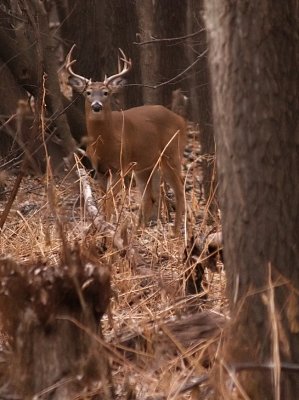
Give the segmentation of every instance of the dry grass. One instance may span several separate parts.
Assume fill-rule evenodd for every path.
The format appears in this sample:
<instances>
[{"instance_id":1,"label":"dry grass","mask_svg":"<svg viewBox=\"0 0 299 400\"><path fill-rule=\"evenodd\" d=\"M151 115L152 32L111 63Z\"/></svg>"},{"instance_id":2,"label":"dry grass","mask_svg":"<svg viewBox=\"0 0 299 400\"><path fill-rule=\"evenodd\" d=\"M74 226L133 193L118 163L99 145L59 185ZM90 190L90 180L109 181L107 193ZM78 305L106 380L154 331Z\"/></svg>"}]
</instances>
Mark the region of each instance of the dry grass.
<instances>
[{"instance_id":1,"label":"dry grass","mask_svg":"<svg viewBox=\"0 0 299 400\"><path fill-rule=\"evenodd\" d=\"M204 220L204 207L201 201L201 173L199 159L200 151L195 131L190 131L186 162L184 168L186 180L186 197L189 213L187 224L180 238L171 238L171 224L167 223L165 211L157 226L138 231L134 228L136 221L136 196L135 188L131 187L129 195L121 197L117 215L118 222L127 221L129 228L129 246L135 250L126 256L119 255L92 226L84 210L80 194L80 184L74 174L54 182L46 177L24 177L17 196L0 237L0 251L2 255L10 256L17 260L27 261L37 259L47 260L49 264L58 263L61 252L61 236L57 227L57 219L63 228L63 233L68 243L78 242L86 248L96 245L98 249L98 257L111 266L112 284L114 294L109 312L101 321L105 339L113 348L117 348L123 356L121 361L111 358L113 380L118 398L165 398L169 399L190 398L191 389L184 394L179 394L192 377L199 377L206 373L207 359L213 359L218 345L207 332L204 336L200 328L195 335L190 324L182 328L179 334L171 325L171 321L179 321L199 310L210 311L217 317L224 311L225 303L223 291L225 284L224 273L206 273L206 285L208 296L204 301L201 294L185 296L185 267L183 258L184 250L190 234L205 231ZM8 177L5 182L7 193L11 189L15 177ZM6 192L0 202L0 212L4 209ZM98 187L93 183L94 194L99 198ZM203 388L200 395L207 396Z\"/></svg>"}]
</instances>

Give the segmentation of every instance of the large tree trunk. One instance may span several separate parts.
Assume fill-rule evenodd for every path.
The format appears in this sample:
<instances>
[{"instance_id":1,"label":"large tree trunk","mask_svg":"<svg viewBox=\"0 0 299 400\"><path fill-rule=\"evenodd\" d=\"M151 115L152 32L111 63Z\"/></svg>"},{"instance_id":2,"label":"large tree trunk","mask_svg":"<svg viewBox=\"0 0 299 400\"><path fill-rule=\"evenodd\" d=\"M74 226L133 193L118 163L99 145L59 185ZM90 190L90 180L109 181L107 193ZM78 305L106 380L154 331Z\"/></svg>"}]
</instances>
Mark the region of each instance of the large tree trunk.
<instances>
[{"instance_id":1,"label":"large tree trunk","mask_svg":"<svg viewBox=\"0 0 299 400\"><path fill-rule=\"evenodd\" d=\"M58 67L54 48L53 39L48 26L48 16L42 2L33 0L25 1L5 1L0 10L0 57L8 68L14 79L20 86L19 88L4 81L3 89L10 92L9 97L15 104L10 101L0 103L0 113L4 111L6 120L16 111L19 99L28 98L25 90L35 97L35 116L36 122L33 130L36 135L29 148L18 143L24 152L38 153L42 159L44 155L44 145L41 145L43 136L47 137L47 144L52 141L47 135L41 119L40 110L46 108L45 117L51 118L52 126L56 128L56 134L61 140L61 146L55 145L55 152L51 154L49 145L48 150L49 154L57 158L57 163L62 164L62 158L75 150L76 147L65 116L57 74ZM16 137L18 133L11 128L10 136ZM1 150L4 155L8 155L8 149ZM9 115L5 113L9 104ZM15 158L9 154L11 159ZM55 169L56 165L51 165ZM59 153L59 157L55 156Z\"/></svg>"},{"instance_id":2,"label":"large tree trunk","mask_svg":"<svg viewBox=\"0 0 299 400\"><path fill-rule=\"evenodd\" d=\"M299 132L298 127L299 105L298 90L299 80L298 59L298 9L296 1L275 2L268 0L251 1L247 0L230 1L206 0L206 14L210 51L210 63L213 85L213 106L219 180L223 217L224 255L232 321L225 340L221 358L226 371L232 369L240 372L234 376L250 399L297 399L299 391L298 371L292 371L292 366L299 363L299 202ZM220 385L223 391L231 385Z\"/></svg>"},{"instance_id":3,"label":"large tree trunk","mask_svg":"<svg viewBox=\"0 0 299 400\"><path fill-rule=\"evenodd\" d=\"M23 14L19 13L16 19L12 18L9 12L12 8L12 4L3 4L3 8L0 8L0 57L9 69L17 82L32 95L36 95L37 91L37 67L35 47L31 40L32 38L28 31L28 26L26 18ZM14 29L11 29L13 25Z\"/></svg>"},{"instance_id":4,"label":"large tree trunk","mask_svg":"<svg viewBox=\"0 0 299 400\"><path fill-rule=\"evenodd\" d=\"M57 74L58 64L54 50L54 46L52 38L50 34L48 23L48 16L44 6L41 2L33 1L32 4L32 9L28 8L28 16L32 25L33 31L36 22L39 29L35 31L37 42L37 48L39 67L43 69L39 71L39 89L37 103L40 103L40 112L44 106L42 98L45 95L45 100L52 113L51 118L54 122L57 128L59 136L63 144L64 156L66 156L76 151L76 145L71 133L64 110L60 88ZM37 16L35 21L29 13L31 12ZM43 90L45 90L45 94L43 94ZM47 77L44 76L47 72Z\"/></svg>"}]
</instances>

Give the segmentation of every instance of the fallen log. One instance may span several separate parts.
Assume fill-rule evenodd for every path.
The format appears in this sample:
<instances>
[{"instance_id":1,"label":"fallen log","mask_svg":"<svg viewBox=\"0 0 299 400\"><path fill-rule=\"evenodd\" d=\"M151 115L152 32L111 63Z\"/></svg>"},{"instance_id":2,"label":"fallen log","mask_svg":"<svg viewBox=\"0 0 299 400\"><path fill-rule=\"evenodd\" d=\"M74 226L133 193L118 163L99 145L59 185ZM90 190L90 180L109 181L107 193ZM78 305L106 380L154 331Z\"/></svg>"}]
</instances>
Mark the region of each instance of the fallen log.
<instances>
[{"instance_id":1,"label":"fallen log","mask_svg":"<svg viewBox=\"0 0 299 400\"><path fill-rule=\"evenodd\" d=\"M169 321L160 321L157 323L150 321L145 327L144 331L132 332L123 332L115 345L123 349L125 357L130 360L135 360L140 359L143 363L142 356L147 348L154 349L152 356L153 363L158 365L174 357L178 354L188 358L189 355L197 351L202 353L199 362L205 367L209 367L214 361L218 343L220 339L227 319L224 315L211 311L202 311Z\"/></svg>"}]
</instances>

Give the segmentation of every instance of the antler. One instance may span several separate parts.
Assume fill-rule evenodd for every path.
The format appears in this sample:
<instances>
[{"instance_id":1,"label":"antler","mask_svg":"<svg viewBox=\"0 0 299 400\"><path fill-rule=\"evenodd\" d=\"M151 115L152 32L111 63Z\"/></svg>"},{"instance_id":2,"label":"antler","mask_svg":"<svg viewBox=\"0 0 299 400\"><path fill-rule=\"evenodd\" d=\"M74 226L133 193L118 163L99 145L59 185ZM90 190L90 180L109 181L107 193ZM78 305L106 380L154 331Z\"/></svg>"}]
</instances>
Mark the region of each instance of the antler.
<instances>
[{"instance_id":1,"label":"antler","mask_svg":"<svg viewBox=\"0 0 299 400\"><path fill-rule=\"evenodd\" d=\"M132 64L131 59L127 59L126 55L125 54L122 49L119 48L122 58L120 58L124 63L123 69L119 72L116 74L109 77L105 77L104 84L107 85L111 84L114 80L124 75L128 72L129 72L132 66Z\"/></svg>"},{"instance_id":2,"label":"antler","mask_svg":"<svg viewBox=\"0 0 299 400\"><path fill-rule=\"evenodd\" d=\"M67 70L70 75L86 82L86 84L89 83L89 80L86 78L82 76L77 74L73 71L71 66L77 61L75 60L71 60L71 56L74 48L75 48L76 45L74 44L70 50L66 57L65 66Z\"/></svg>"}]
</instances>

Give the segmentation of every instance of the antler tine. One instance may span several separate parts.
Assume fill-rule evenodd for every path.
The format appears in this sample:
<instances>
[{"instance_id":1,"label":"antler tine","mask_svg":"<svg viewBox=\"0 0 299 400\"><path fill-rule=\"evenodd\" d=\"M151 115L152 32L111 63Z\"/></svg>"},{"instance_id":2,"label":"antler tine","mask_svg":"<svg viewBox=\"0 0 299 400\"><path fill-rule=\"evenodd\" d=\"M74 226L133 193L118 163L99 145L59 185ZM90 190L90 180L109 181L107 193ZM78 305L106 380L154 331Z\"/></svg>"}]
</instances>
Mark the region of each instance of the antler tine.
<instances>
[{"instance_id":1,"label":"antler tine","mask_svg":"<svg viewBox=\"0 0 299 400\"><path fill-rule=\"evenodd\" d=\"M74 72L71 66L76 62L75 58L74 60L71 60L71 56L74 48L75 48L76 45L74 43L66 57L65 64L65 66L69 74L74 77L78 78L81 80L85 81L86 83L90 81L86 78L82 76L75 73Z\"/></svg>"},{"instance_id":2,"label":"antler tine","mask_svg":"<svg viewBox=\"0 0 299 400\"><path fill-rule=\"evenodd\" d=\"M122 69L121 68L121 60L119 54L118 57L118 73L120 73ZM106 77L105 78L106 80Z\"/></svg>"},{"instance_id":3,"label":"antler tine","mask_svg":"<svg viewBox=\"0 0 299 400\"><path fill-rule=\"evenodd\" d=\"M132 64L131 59L127 59L126 55L125 54L122 49L119 48L122 58L118 58L119 62L121 59L124 63L123 69L119 72L118 73L107 78L105 78L104 83L106 85L108 85L117 78L118 78L124 75L128 72L129 72L132 66Z\"/></svg>"}]
</instances>

